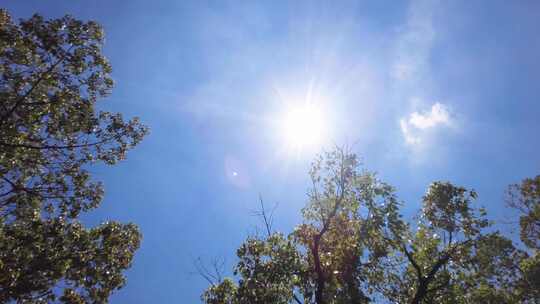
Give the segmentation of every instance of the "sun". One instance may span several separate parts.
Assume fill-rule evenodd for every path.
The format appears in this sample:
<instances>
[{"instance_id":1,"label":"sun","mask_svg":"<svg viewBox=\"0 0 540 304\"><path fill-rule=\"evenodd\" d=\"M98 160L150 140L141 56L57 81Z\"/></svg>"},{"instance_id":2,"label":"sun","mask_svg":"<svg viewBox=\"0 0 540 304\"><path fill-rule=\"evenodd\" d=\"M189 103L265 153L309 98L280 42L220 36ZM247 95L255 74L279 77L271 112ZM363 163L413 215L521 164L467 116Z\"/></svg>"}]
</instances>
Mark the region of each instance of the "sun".
<instances>
[{"instance_id":1,"label":"sun","mask_svg":"<svg viewBox=\"0 0 540 304\"><path fill-rule=\"evenodd\" d=\"M281 133L288 147L297 150L316 147L322 144L324 138L327 131L327 126L324 114L321 108L313 104L306 104L304 105L289 108L283 115L281 125Z\"/></svg>"}]
</instances>

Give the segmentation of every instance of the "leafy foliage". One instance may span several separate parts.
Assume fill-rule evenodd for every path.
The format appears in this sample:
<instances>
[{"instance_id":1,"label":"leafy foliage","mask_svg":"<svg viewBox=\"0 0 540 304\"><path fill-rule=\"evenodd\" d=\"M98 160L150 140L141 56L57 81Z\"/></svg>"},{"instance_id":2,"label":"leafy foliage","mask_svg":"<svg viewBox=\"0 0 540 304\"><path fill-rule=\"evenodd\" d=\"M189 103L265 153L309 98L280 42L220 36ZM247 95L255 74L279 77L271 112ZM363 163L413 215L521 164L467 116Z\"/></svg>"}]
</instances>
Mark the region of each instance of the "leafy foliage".
<instances>
[{"instance_id":1,"label":"leafy foliage","mask_svg":"<svg viewBox=\"0 0 540 304\"><path fill-rule=\"evenodd\" d=\"M79 222L67 222L61 218L42 221L17 222L10 225L3 225L0 237L0 272L7 275L0 278L2 289L0 301L4 302L10 299L46 303L56 298L51 288L63 280L64 290L61 299L68 303L106 302L108 297L113 290L124 284L125 280L121 271L129 267L135 250L139 247L139 233L137 227L132 224L124 225L112 222L103 224L95 228L85 229Z\"/></svg>"},{"instance_id":2,"label":"leafy foliage","mask_svg":"<svg viewBox=\"0 0 540 304\"><path fill-rule=\"evenodd\" d=\"M528 258L522 260L520 264L520 269L523 274L522 284L521 289L527 291L531 300L536 300L532 303L540 303L540 174L534 178L527 178L523 180L521 184L511 185L508 190L508 205L520 212L520 239L529 250L530 254Z\"/></svg>"},{"instance_id":3,"label":"leafy foliage","mask_svg":"<svg viewBox=\"0 0 540 304\"><path fill-rule=\"evenodd\" d=\"M104 303L112 291L124 285L122 271L129 267L134 253L140 243L140 234L135 225L110 222L91 229L84 228L77 218L81 213L98 207L103 195L103 185L92 180L87 167L97 162L113 164L124 158L127 150L139 143L148 130L136 119L125 121L120 114L96 110L96 103L99 98L107 96L112 88L111 67L102 54L103 31L97 23L80 21L70 16L49 20L37 15L16 24L5 10L0 10L0 144L0 301L47 302L58 300L68 303Z\"/></svg>"},{"instance_id":4,"label":"leafy foliage","mask_svg":"<svg viewBox=\"0 0 540 304\"><path fill-rule=\"evenodd\" d=\"M422 201L422 208L414 225L403 220L399 212L400 204L391 186L377 179L373 173L362 170L356 156L339 149L316 158L309 173L314 186L308 192L308 203L302 211L303 221L288 237L274 232L264 236L250 236L237 252L239 260L234 273L238 280L238 284L229 278L214 284L202 295L204 303L303 303L307 304L388 303L537 303L540 297L532 292L537 281L538 254L532 257L497 231L487 231L490 225L485 209L475 207L476 192L447 182L435 182L430 185Z\"/></svg>"},{"instance_id":5,"label":"leafy foliage","mask_svg":"<svg viewBox=\"0 0 540 304\"><path fill-rule=\"evenodd\" d=\"M392 301L417 303L444 302L459 275L462 266L468 266L468 259L473 246L478 240L482 229L488 226L488 221L482 217L486 214L482 209L477 213L471 207L472 202L477 196L475 192L461 187L457 187L447 182L434 182L429 188L423 199L423 207L415 233L406 231L407 240L398 237L394 238L398 254L407 261L408 267L391 267L391 282L397 286L390 284L381 288L391 290L385 293Z\"/></svg>"},{"instance_id":6,"label":"leafy foliage","mask_svg":"<svg viewBox=\"0 0 540 304\"><path fill-rule=\"evenodd\" d=\"M510 186L508 192L508 202L511 207L521 211L520 224L520 235L523 243L530 248L540 250L540 174L534 178L527 178L520 184Z\"/></svg>"}]
</instances>

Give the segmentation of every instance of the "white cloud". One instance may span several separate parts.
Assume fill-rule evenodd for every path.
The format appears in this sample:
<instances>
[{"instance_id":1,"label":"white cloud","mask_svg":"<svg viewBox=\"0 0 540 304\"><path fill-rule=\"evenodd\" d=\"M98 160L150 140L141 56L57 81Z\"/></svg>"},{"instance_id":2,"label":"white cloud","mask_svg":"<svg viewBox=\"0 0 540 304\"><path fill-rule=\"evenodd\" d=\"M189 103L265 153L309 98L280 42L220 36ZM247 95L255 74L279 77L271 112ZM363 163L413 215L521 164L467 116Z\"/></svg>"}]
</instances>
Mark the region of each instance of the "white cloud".
<instances>
[{"instance_id":1,"label":"white cloud","mask_svg":"<svg viewBox=\"0 0 540 304\"><path fill-rule=\"evenodd\" d=\"M414 136L411 132L406 120L401 118L400 123L401 130L405 139L406 143L411 145L418 144L420 143L420 139L418 136Z\"/></svg>"},{"instance_id":2,"label":"white cloud","mask_svg":"<svg viewBox=\"0 0 540 304\"><path fill-rule=\"evenodd\" d=\"M422 114L417 112L413 112L410 116L409 123L415 127L419 129L424 129L433 127L439 124L449 124L449 114L447 108L443 104L439 103L435 103L432 107L430 112Z\"/></svg>"},{"instance_id":3,"label":"white cloud","mask_svg":"<svg viewBox=\"0 0 540 304\"><path fill-rule=\"evenodd\" d=\"M400 128L407 144L414 145L420 144L430 129L434 129L440 126L451 126L452 123L448 107L438 102L432 105L430 111L418 112L413 112L407 117L400 119Z\"/></svg>"}]
</instances>

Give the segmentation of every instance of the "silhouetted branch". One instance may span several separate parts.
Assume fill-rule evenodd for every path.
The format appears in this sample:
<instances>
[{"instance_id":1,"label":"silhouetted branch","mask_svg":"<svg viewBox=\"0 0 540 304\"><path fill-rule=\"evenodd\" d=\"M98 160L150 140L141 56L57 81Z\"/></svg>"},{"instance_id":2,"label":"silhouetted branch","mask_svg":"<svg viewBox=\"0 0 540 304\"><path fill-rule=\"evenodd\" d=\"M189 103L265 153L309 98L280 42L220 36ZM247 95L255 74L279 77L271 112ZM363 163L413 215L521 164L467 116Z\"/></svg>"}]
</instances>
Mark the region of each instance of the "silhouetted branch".
<instances>
[{"instance_id":1,"label":"silhouetted branch","mask_svg":"<svg viewBox=\"0 0 540 304\"><path fill-rule=\"evenodd\" d=\"M251 212L252 215L261 218L265 227L267 235L269 238L272 234L273 226L274 213L278 206L278 203L276 203L270 212L271 213L268 213L265 207L264 202L261 195L259 194L260 209Z\"/></svg>"},{"instance_id":2,"label":"silhouetted branch","mask_svg":"<svg viewBox=\"0 0 540 304\"><path fill-rule=\"evenodd\" d=\"M196 273L202 277L212 285L214 286L222 282L223 278L223 273L225 265L225 258L215 258L210 261L210 265L208 266L203 262L201 257L197 257L193 262L196 270Z\"/></svg>"}]
</instances>

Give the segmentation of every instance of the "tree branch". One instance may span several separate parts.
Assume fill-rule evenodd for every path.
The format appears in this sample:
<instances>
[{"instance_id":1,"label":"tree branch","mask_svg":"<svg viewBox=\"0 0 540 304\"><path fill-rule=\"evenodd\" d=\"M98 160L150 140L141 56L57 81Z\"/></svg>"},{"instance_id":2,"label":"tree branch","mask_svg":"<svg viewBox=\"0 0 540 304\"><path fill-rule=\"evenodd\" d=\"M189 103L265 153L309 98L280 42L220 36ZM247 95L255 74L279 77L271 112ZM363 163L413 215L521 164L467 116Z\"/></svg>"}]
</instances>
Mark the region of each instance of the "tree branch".
<instances>
[{"instance_id":1,"label":"tree branch","mask_svg":"<svg viewBox=\"0 0 540 304\"><path fill-rule=\"evenodd\" d=\"M320 242L323 236L329 228L332 220L336 215L341 205L345 195L345 186L346 182L344 169L344 156L342 152L341 157L342 157L340 166L338 190L340 193L335 203L334 207L326 219L323 218L323 226L320 232L314 236L313 243L312 252L314 260L315 266L315 271L317 274L317 285L315 293L315 300L317 304L324 304L324 296L323 296L325 284L325 279L320 259Z\"/></svg>"},{"instance_id":2,"label":"tree branch","mask_svg":"<svg viewBox=\"0 0 540 304\"><path fill-rule=\"evenodd\" d=\"M268 214L265 207L264 202L261 195L259 193L260 211L251 211L252 215L256 216L261 218L264 224L268 238L272 235L273 217L275 211L278 205L277 202L272 209L272 211Z\"/></svg>"},{"instance_id":3,"label":"tree branch","mask_svg":"<svg viewBox=\"0 0 540 304\"><path fill-rule=\"evenodd\" d=\"M96 142L83 144L71 145L44 145L36 146L28 144L9 144L11 143L0 142L0 146L4 146L14 148L23 148L41 150L51 150L66 149L70 149L88 147L99 145L107 142L113 139L114 138L109 138Z\"/></svg>"},{"instance_id":4,"label":"tree branch","mask_svg":"<svg viewBox=\"0 0 540 304\"><path fill-rule=\"evenodd\" d=\"M6 121L8 117L12 115L16 110L24 101L35 89L39 84L39 83L45 79L45 76L52 72L58 65L66 59L66 54L69 54L69 52L73 47L75 45L71 45L64 55L60 58L44 72L42 73L38 79L31 87L27 92L16 101L14 106L7 112L2 117L0 120L0 124L2 124Z\"/></svg>"},{"instance_id":5,"label":"tree branch","mask_svg":"<svg viewBox=\"0 0 540 304\"><path fill-rule=\"evenodd\" d=\"M405 245L402 245L402 249L404 252L407 258L415 269L416 270L418 279L421 280L423 277L422 271L420 267L416 262L412 255L407 249Z\"/></svg>"}]
</instances>

